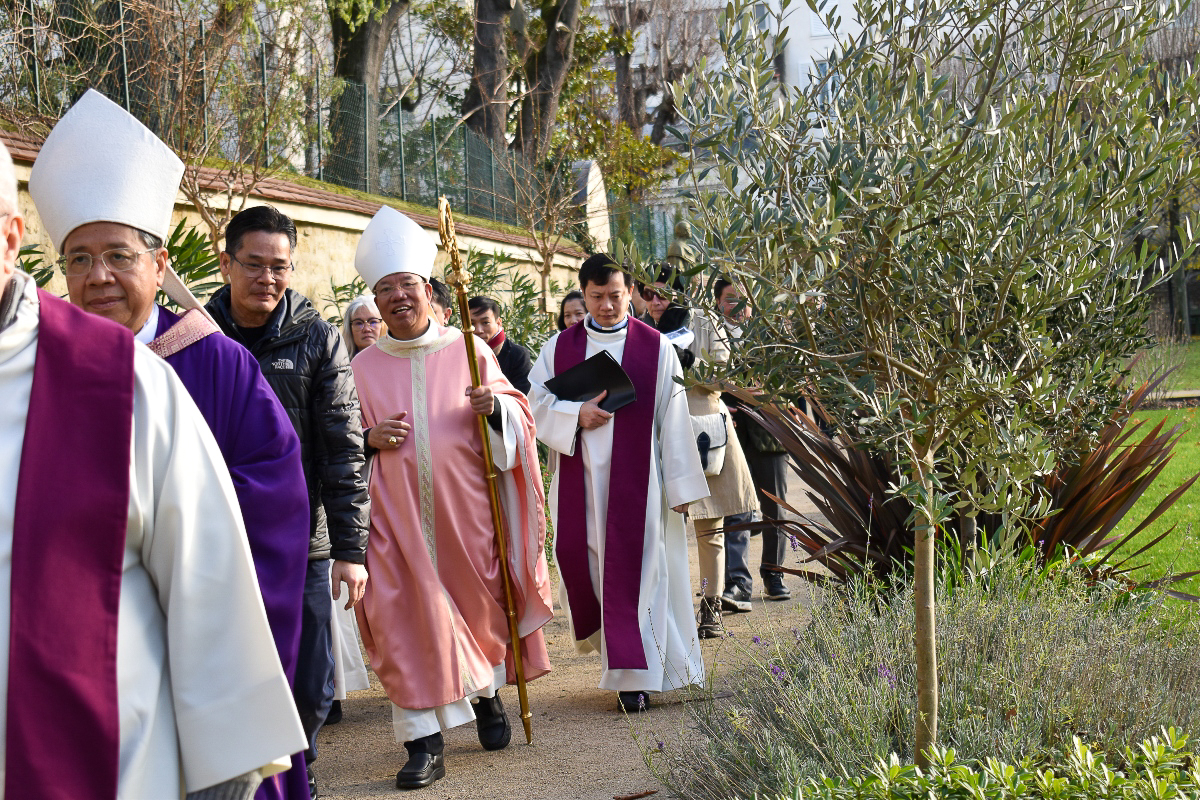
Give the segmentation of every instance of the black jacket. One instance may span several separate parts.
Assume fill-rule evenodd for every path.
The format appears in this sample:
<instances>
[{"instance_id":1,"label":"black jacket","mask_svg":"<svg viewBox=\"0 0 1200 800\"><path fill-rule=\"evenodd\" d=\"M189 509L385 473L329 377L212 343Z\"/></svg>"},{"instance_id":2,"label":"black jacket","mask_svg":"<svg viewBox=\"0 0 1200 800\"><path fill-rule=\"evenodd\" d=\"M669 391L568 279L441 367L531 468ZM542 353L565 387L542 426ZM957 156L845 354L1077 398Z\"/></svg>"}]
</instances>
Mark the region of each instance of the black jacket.
<instances>
[{"instance_id":1,"label":"black jacket","mask_svg":"<svg viewBox=\"0 0 1200 800\"><path fill-rule=\"evenodd\" d=\"M527 395L531 387L528 375L532 367L530 352L510 339L506 338L497 356L497 360L502 372L516 389Z\"/></svg>"},{"instance_id":2,"label":"black jacket","mask_svg":"<svg viewBox=\"0 0 1200 800\"><path fill-rule=\"evenodd\" d=\"M230 287L224 286L210 300L205 306L225 334L246 346L259 362L265 378L277 395L299 437L310 508L310 560L329 558L363 564L367 542L369 507L364 468L364 447L359 404L342 336L332 325L322 320L308 299L289 288L268 320L263 337L250 344L235 327L230 306Z\"/></svg>"}]
</instances>

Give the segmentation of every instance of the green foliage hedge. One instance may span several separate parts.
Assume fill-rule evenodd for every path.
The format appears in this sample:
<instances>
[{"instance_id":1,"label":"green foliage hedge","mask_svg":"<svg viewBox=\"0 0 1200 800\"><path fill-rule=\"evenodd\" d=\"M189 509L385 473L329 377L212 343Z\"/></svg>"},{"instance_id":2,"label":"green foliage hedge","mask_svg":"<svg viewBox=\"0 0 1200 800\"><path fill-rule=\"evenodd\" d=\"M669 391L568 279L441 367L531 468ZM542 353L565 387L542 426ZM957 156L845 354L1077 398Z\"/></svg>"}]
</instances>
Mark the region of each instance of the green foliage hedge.
<instances>
[{"instance_id":1,"label":"green foliage hedge","mask_svg":"<svg viewBox=\"0 0 1200 800\"><path fill-rule=\"evenodd\" d=\"M992 759L973 764L956 762L954 750L939 750L930 769L924 772L911 765L902 765L894 756L888 761L880 761L869 773L852 779L811 781L778 800L916 800L920 798L969 798L973 800L1014 800L1035 799L1080 800L1119 798L1123 800L1193 798L1200 796L1200 763L1186 751L1187 737L1172 728L1124 752L1123 767L1116 769L1077 737L1060 763L1046 768L1024 761L1015 766Z\"/></svg>"}]
</instances>

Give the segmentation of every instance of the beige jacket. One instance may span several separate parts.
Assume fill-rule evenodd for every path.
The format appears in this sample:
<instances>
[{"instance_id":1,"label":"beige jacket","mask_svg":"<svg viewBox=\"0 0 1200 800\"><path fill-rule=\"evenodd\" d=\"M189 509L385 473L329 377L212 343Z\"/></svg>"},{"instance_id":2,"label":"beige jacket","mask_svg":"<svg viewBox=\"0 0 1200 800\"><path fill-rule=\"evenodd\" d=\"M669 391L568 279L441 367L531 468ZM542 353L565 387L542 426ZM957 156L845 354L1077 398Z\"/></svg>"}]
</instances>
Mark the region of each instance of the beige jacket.
<instances>
[{"instance_id":1,"label":"beige jacket","mask_svg":"<svg viewBox=\"0 0 1200 800\"><path fill-rule=\"evenodd\" d=\"M689 412L693 417L722 412L726 417L727 444L724 464L720 474L707 478L710 496L689 506L689 515L694 519L713 519L757 510L759 506L749 469L728 409L721 400L719 392L696 386L687 391ZM708 314L695 309L692 314L692 329L694 338L687 348L699 360L712 364L726 363L730 357L728 335L722 326Z\"/></svg>"}]
</instances>

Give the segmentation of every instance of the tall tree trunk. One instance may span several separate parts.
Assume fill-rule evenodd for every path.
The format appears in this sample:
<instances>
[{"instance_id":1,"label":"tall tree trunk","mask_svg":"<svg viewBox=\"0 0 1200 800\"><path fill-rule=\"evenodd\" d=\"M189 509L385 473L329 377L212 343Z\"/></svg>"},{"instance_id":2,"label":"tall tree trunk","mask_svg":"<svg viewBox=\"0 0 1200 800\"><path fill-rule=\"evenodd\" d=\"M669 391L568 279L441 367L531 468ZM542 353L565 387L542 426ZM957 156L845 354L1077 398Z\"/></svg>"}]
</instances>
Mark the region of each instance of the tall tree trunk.
<instances>
[{"instance_id":1,"label":"tall tree trunk","mask_svg":"<svg viewBox=\"0 0 1200 800\"><path fill-rule=\"evenodd\" d=\"M524 68L528 91L522 103L517 144L520 150L531 160L540 160L548 150L550 133L557 114L560 96L573 58L574 39L579 23L582 0L559 0L558 4L543 6L542 17L545 24L546 38L542 48L532 50Z\"/></svg>"},{"instance_id":2,"label":"tall tree trunk","mask_svg":"<svg viewBox=\"0 0 1200 800\"><path fill-rule=\"evenodd\" d=\"M923 501L916 520L914 560L915 645L917 685L917 714L914 739L914 762L925 770L930 764L930 752L937 740L939 690L938 681L935 618L935 530L933 516L933 488L934 452L926 446L916 459L917 477L922 489Z\"/></svg>"},{"instance_id":3,"label":"tall tree trunk","mask_svg":"<svg viewBox=\"0 0 1200 800\"><path fill-rule=\"evenodd\" d=\"M625 46L626 38L633 32L633 22L630 17L630 2L612 6L609 11L612 22L614 69L614 78L617 101L618 121L625 124L635 133L640 130L641 124L636 94L633 83L632 55Z\"/></svg>"},{"instance_id":4,"label":"tall tree trunk","mask_svg":"<svg viewBox=\"0 0 1200 800\"><path fill-rule=\"evenodd\" d=\"M332 141L325 173L327 179L345 186L366 191L378 189L378 86L387 43L400 18L409 6L408 0L393 0L380 15L372 14L368 20L353 28L341 14L331 8L330 17L334 56L333 75L348 82L342 92L331 102L329 125Z\"/></svg>"},{"instance_id":5,"label":"tall tree trunk","mask_svg":"<svg viewBox=\"0 0 1200 800\"><path fill-rule=\"evenodd\" d=\"M1163 250L1163 256L1171 271L1171 275L1169 285L1173 293L1173 304L1176 315L1174 326L1180 341L1186 343L1190 341L1191 334L1190 319L1190 310L1187 287L1187 265L1179 260L1182 244L1179 232L1180 218L1180 203L1178 195L1173 195L1169 201L1167 218L1168 226L1168 238Z\"/></svg>"},{"instance_id":6,"label":"tall tree trunk","mask_svg":"<svg viewBox=\"0 0 1200 800\"><path fill-rule=\"evenodd\" d=\"M493 147L503 149L506 145L506 125L508 106L507 90L509 74L506 34L512 7L511 0L476 0L475 9L472 80L464 99L463 110L467 127L492 143Z\"/></svg>"}]
</instances>

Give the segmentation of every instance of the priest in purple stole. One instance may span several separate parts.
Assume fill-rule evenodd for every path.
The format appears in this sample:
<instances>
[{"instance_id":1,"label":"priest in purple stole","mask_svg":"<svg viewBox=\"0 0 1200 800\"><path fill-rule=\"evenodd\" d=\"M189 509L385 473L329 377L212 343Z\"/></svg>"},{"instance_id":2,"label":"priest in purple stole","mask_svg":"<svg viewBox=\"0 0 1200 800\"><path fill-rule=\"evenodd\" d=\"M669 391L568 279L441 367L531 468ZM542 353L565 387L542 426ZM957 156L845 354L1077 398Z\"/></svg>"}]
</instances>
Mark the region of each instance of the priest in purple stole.
<instances>
[{"instance_id":1,"label":"priest in purple stole","mask_svg":"<svg viewBox=\"0 0 1200 800\"><path fill-rule=\"evenodd\" d=\"M63 259L70 301L82 309L121 324L172 366L195 402L217 442L235 487L262 597L279 657L290 681L294 675L300 631L301 600L308 554L308 505L298 437L254 357L240 345L225 337L176 278L175 289L188 310L182 317L155 303L158 288L171 273L162 241L170 229L171 212L183 166L174 153L122 109L96 93L88 93L54 129L42 149L29 183L39 212ZM309 797L302 755L295 755L298 768L264 781L257 796L263 800ZM127 183L129 173L142 172L152 165L154 180L132 203L106 187ZM80 175L104 182L100 191L86 202L76 202Z\"/></svg>"},{"instance_id":2,"label":"priest in purple stole","mask_svg":"<svg viewBox=\"0 0 1200 800\"><path fill-rule=\"evenodd\" d=\"M137 800L154 797L208 800L249 798L261 779L289 768L290 754L304 748L304 735L271 636L229 474L204 421L176 375L118 324L83 313L37 288L32 279L14 268L23 229L11 159L0 145L0 612L0 797L28 800ZM85 179L78 188L82 196L97 196Z\"/></svg>"},{"instance_id":3,"label":"priest in purple stole","mask_svg":"<svg viewBox=\"0 0 1200 800\"><path fill-rule=\"evenodd\" d=\"M709 495L681 386L675 381L682 373L674 348L663 335L628 315L633 279L604 254L585 260L579 277L589 315L546 343L529 376L532 386L529 394L539 439L551 449L552 484L549 507L555 524L555 557L561 578L560 597L580 652L599 651L602 664L600 687L619 691L618 707L632 712L649 706L649 694L704 681L704 668L696 635L683 513L689 504ZM598 407L599 398L585 403L562 401L545 387L546 381L603 350L619 361L636 388L637 400L611 414Z\"/></svg>"}]
</instances>

